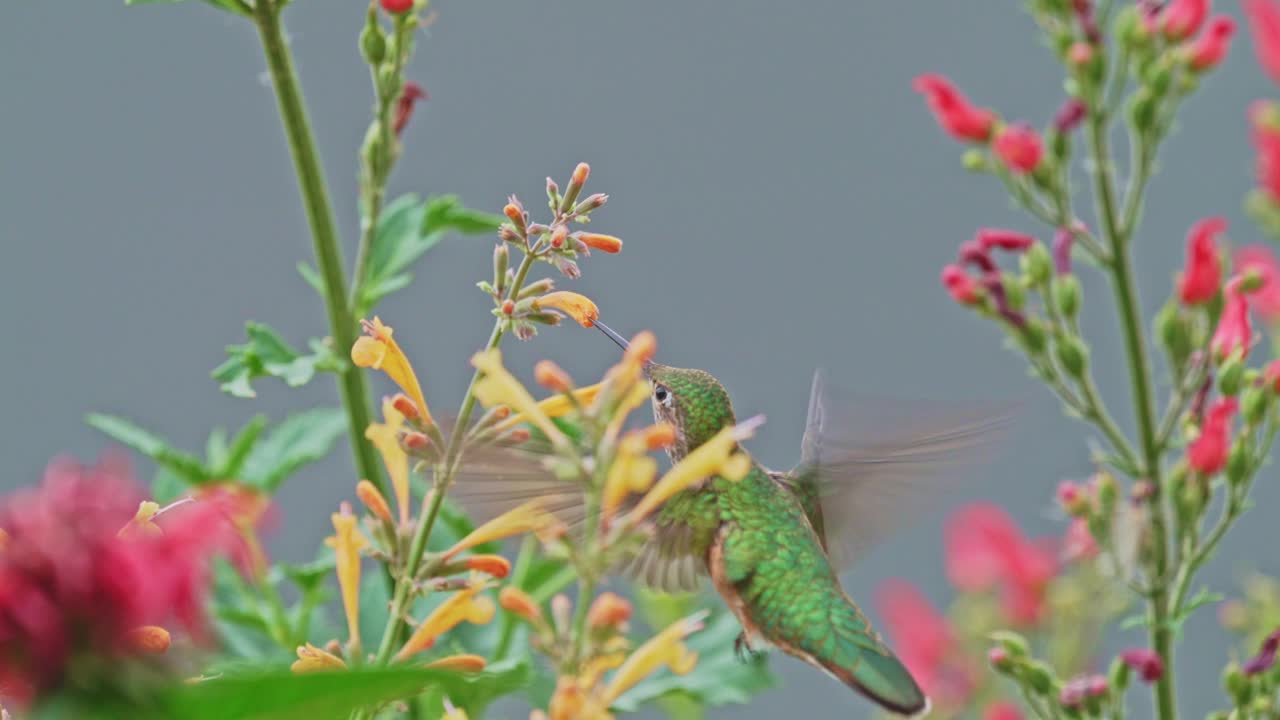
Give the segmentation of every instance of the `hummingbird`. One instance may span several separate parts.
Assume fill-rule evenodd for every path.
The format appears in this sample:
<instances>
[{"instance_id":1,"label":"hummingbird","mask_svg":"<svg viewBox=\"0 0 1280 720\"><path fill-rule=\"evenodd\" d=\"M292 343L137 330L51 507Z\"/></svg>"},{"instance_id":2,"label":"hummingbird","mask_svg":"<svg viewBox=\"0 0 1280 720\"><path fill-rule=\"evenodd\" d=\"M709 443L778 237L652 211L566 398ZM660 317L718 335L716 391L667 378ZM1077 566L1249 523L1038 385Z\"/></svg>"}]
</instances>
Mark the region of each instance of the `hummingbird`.
<instances>
[{"instance_id":1,"label":"hummingbird","mask_svg":"<svg viewBox=\"0 0 1280 720\"><path fill-rule=\"evenodd\" d=\"M929 712L929 700L908 669L882 639L840 584L839 571L898 525L909 506L929 495L938 479L954 476L958 461L980 459L1002 418L988 412L940 413L934 408L913 411L882 402L867 406L829 386L821 370L814 375L799 464L789 471L772 471L753 458L751 472L736 482L712 476L672 497L651 516L651 536L621 571L652 589L669 592L696 591L707 578L742 626L734 651L743 659L771 646L816 667L888 711L915 717ZM667 451L673 464L737 420L730 395L719 381L705 370L670 367L651 361L645 367L655 421L672 425L676 437ZM581 522L581 495L543 481L520 486L520 479L508 473L508 488L466 491L467 482L458 483L464 507L502 496L509 503L536 496L546 498L549 508ZM597 319L593 325L624 350L629 342Z\"/></svg>"}]
</instances>

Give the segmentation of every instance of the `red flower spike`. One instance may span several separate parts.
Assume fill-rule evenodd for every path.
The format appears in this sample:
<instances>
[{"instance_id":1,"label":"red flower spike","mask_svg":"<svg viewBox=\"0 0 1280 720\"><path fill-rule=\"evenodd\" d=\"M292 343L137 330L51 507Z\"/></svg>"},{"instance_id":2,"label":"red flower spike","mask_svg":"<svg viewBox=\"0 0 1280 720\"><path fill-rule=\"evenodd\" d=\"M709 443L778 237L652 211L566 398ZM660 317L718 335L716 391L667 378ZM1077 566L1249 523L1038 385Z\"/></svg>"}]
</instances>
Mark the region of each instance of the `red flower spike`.
<instances>
[{"instance_id":1,"label":"red flower spike","mask_svg":"<svg viewBox=\"0 0 1280 720\"><path fill-rule=\"evenodd\" d=\"M1254 40L1254 44L1258 61L1263 70L1276 82L1280 82L1280 5L1274 0L1244 0L1244 8Z\"/></svg>"},{"instance_id":2,"label":"red flower spike","mask_svg":"<svg viewBox=\"0 0 1280 720\"><path fill-rule=\"evenodd\" d=\"M993 143L993 151L1015 174L1028 174L1034 171L1043 157L1043 145L1039 134L1028 125L1007 125L998 132Z\"/></svg>"},{"instance_id":3,"label":"red flower spike","mask_svg":"<svg viewBox=\"0 0 1280 720\"><path fill-rule=\"evenodd\" d=\"M1004 701L998 701L986 707L983 712L983 720L1023 720L1024 716L1018 706L1012 702Z\"/></svg>"},{"instance_id":4,"label":"red flower spike","mask_svg":"<svg viewBox=\"0 0 1280 720\"><path fill-rule=\"evenodd\" d=\"M976 265L982 273L988 275L998 273L998 265L991 259L988 248L983 247L981 243L976 239L961 244L959 250L959 260L964 265Z\"/></svg>"},{"instance_id":5,"label":"red flower spike","mask_svg":"<svg viewBox=\"0 0 1280 720\"><path fill-rule=\"evenodd\" d=\"M1235 22L1230 16L1217 16L1210 20L1206 28L1188 50L1188 64L1191 70L1202 73L1219 65L1226 55L1235 30Z\"/></svg>"},{"instance_id":6,"label":"red flower spike","mask_svg":"<svg viewBox=\"0 0 1280 720\"><path fill-rule=\"evenodd\" d=\"M1217 328L1211 340L1210 346L1215 358L1221 361L1236 353L1247 354L1252 344L1252 328L1248 313L1248 300L1239 286L1239 277L1229 281L1224 291L1224 304Z\"/></svg>"},{"instance_id":7,"label":"red flower spike","mask_svg":"<svg viewBox=\"0 0 1280 720\"><path fill-rule=\"evenodd\" d=\"M1242 275L1255 272L1262 280L1261 286L1252 292L1246 294L1247 301L1253 310L1270 323L1274 324L1280 321L1280 262L1269 247L1264 245L1252 245L1243 247L1236 251L1233 261L1233 268Z\"/></svg>"},{"instance_id":8,"label":"red flower spike","mask_svg":"<svg viewBox=\"0 0 1280 720\"><path fill-rule=\"evenodd\" d=\"M1206 412L1206 417L1202 424L1200 434L1187 448L1187 459L1189 466L1206 477L1216 474L1225 466L1230 448L1230 421L1237 409L1237 401L1233 398L1223 398L1216 403Z\"/></svg>"},{"instance_id":9,"label":"red flower spike","mask_svg":"<svg viewBox=\"0 0 1280 720\"><path fill-rule=\"evenodd\" d=\"M393 123L393 131L398 138L412 116L413 110L418 100L427 99L428 95L422 87L413 81L407 81L404 86L394 108ZM384 0L384 8L388 1ZM413 6L410 1L409 6Z\"/></svg>"},{"instance_id":10,"label":"red flower spike","mask_svg":"<svg viewBox=\"0 0 1280 720\"><path fill-rule=\"evenodd\" d=\"M941 276L942 283L954 300L958 303L964 305L974 305L981 301L982 291L978 283L958 265L947 265L943 270Z\"/></svg>"},{"instance_id":11,"label":"red flower spike","mask_svg":"<svg viewBox=\"0 0 1280 720\"><path fill-rule=\"evenodd\" d=\"M1182 41L1194 35L1205 21L1208 15L1210 0L1171 0L1161 14L1161 27L1166 38L1173 41Z\"/></svg>"},{"instance_id":12,"label":"red flower spike","mask_svg":"<svg viewBox=\"0 0 1280 720\"><path fill-rule=\"evenodd\" d=\"M928 74L917 77L913 83L913 89L924 95L929 106L942 128L958 140L984 143L989 140L995 123L995 115L992 111L972 105L945 77L935 74Z\"/></svg>"},{"instance_id":13,"label":"red flower spike","mask_svg":"<svg viewBox=\"0 0 1280 720\"><path fill-rule=\"evenodd\" d=\"M1022 252L1033 246L1036 240L1032 235L1009 230L985 228L978 231L976 238L978 244L984 251L996 248L1016 252Z\"/></svg>"},{"instance_id":14,"label":"red flower spike","mask_svg":"<svg viewBox=\"0 0 1280 720\"><path fill-rule=\"evenodd\" d=\"M413 8L414 0L380 0L381 7L389 14L401 14L409 11Z\"/></svg>"},{"instance_id":15,"label":"red flower spike","mask_svg":"<svg viewBox=\"0 0 1280 720\"><path fill-rule=\"evenodd\" d=\"M1186 305L1199 305L1210 301L1217 295L1222 279L1222 270L1217 243L1217 236L1226 231L1227 221L1219 216L1202 220L1192 227L1187 236L1186 267L1179 281L1179 295L1182 303Z\"/></svg>"},{"instance_id":16,"label":"red flower spike","mask_svg":"<svg viewBox=\"0 0 1280 720\"><path fill-rule=\"evenodd\" d=\"M1163 663L1160 657L1155 651L1145 648L1134 648L1123 651L1120 655L1120 660L1132 669L1138 672L1139 676L1145 683L1150 684L1159 680L1163 674Z\"/></svg>"}]
</instances>

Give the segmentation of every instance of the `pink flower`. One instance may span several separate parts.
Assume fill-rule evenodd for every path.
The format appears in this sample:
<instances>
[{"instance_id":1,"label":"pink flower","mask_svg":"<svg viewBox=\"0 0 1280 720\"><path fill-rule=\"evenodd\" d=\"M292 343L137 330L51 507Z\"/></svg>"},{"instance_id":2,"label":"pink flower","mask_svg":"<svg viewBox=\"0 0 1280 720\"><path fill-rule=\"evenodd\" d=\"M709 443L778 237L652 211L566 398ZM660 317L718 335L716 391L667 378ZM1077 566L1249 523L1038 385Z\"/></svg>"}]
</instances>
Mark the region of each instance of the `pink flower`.
<instances>
[{"instance_id":1,"label":"pink flower","mask_svg":"<svg viewBox=\"0 0 1280 720\"><path fill-rule=\"evenodd\" d=\"M1249 245L1237 250L1234 257L1234 267L1237 274L1256 273L1263 279L1260 287L1246 296L1249 303L1256 312L1269 322L1273 323L1280 319L1280 263L1267 245Z\"/></svg>"},{"instance_id":2,"label":"pink flower","mask_svg":"<svg viewBox=\"0 0 1280 720\"><path fill-rule=\"evenodd\" d=\"M1280 82L1280 6L1273 0L1244 0L1244 9L1247 16L1254 40L1256 54L1260 65L1275 81Z\"/></svg>"},{"instance_id":3,"label":"pink flower","mask_svg":"<svg viewBox=\"0 0 1280 720\"><path fill-rule=\"evenodd\" d=\"M944 130L957 139L962 141L985 142L989 139L995 122L995 114L989 110L972 105L954 86L947 78L936 74L927 74L917 77L913 83L913 88L924 95L931 110Z\"/></svg>"},{"instance_id":4,"label":"pink flower","mask_svg":"<svg viewBox=\"0 0 1280 720\"><path fill-rule=\"evenodd\" d=\"M1190 467L1205 476L1213 476L1225 466L1230 447L1230 421L1237 409L1237 401L1233 398L1223 398L1218 401L1208 410L1199 435L1187 448L1187 459Z\"/></svg>"},{"instance_id":5,"label":"pink flower","mask_svg":"<svg viewBox=\"0 0 1280 720\"><path fill-rule=\"evenodd\" d=\"M944 267L941 276L942 283L951 296L957 303L965 305L972 305L981 301L982 291L979 283L966 273L964 269L957 265L952 264Z\"/></svg>"},{"instance_id":6,"label":"pink flower","mask_svg":"<svg viewBox=\"0 0 1280 720\"><path fill-rule=\"evenodd\" d=\"M1009 230L990 228L983 228L978 231L976 238L980 247L985 251L997 248L1004 250L1016 252L1024 251L1031 247L1036 241L1034 237L1025 233Z\"/></svg>"},{"instance_id":7,"label":"pink flower","mask_svg":"<svg viewBox=\"0 0 1280 720\"><path fill-rule=\"evenodd\" d=\"M1068 133L1076 129L1083 121L1087 115L1087 105L1081 100L1077 98L1071 98L1063 104L1055 115L1053 122L1054 129L1061 133Z\"/></svg>"},{"instance_id":8,"label":"pink flower","mask_svg":"<svg viewBox=\"0 0 1280 720\"><path fill-rule=\"evenodd\" d=\"M1208 16L1210 1L1206 0L1172 0L1162 12L1161 23L1164 34L1170 40L1181 41L1195 34Z\"/></svg>"},{"instance_id":9,"label":"pink flower","mask_svg":"<svg viewBox=\"0 0 1280 720\"><path fill-rule=\"evenodd\" d=\"M121 533L134 516L142 496L123 462L109 459L89 468L67 460L51 464L40 487L17 492L0 503L0 524L9 538L0 558L0 687L26 689L26 701L58 688L71 664L86 655L109 660L137 656L138 649L130 634L143 625L180 626L201 640L205 634L203 607L208 584L208 557L226 535L227 525L203 503L188 503L181 514L165 515L150 532Z\"/></svg>"},{"instance_id":10,"label":"pink flower","mask_svg":"<svg viewBox=\"0 0 1280 720\"><path fill-rule=\"evenodd\" d=\"M1251 676L1260 674L1269 670L1274 666L1278 650L1280 650L1280 628L1270 634L1264 641L1257 654L1243 665L1242 669L1245 674Z\"/></svg>"},{"instance_id":11,"label":"pink flower","mask_svg":"<svg viewBox=\"0 0 1280 720\"><path fill-rule=\"evenodd\" d=\"M983 720L1023 720L1023 714L1016 704L1008 701L997 701L987 706L983 712Z\"/></svg>"},{"instance_id":12,"label":"pink flower","mask_svg":"<svg viewBox=\"0 0 1280 720\"><path fill-rule=\"evenodd\" d=\"M960 647L949 623L914 586L904 581L892 580L881 585L876 591L877 603L885 620L887 630L902 661L925 692L938 702L947 706L966 704L976 686L973 668L956 663L963 660Z\"/></svg>"},{"instance_id":13,"label":"pink flower","mask_svg":"<svg viewBox=\"0 0 1280 720\"><path fill-rule=\"evenodd\" d=\"M1202 220L1193 225L1187 237L1186 265L1179 282L1179 295L1183 304L1190 305L1202 304L1211 300L1217 295L1221 282L1222 269L1216 238L1227 229L1227 221L1220 217L1210 217Z\"/></svg>"},{"instance_id":14,"label":"pink flower","mask_svg":"<svg viewBox=\"0 0 1280 720\"><path fill-rule=\"evenodd\" d=\"M1043 146L1039 134L1027 125L1007 125L998 132L993 143L993 151L1015 174L1026 174L1033 172L1039 164L1043 156Z\"/></svg>"},{"instance_id":15,"label":"pink flower","mask_svg":"<svg viewBox=\"0 0 1280 720\"><path fill-rule=\"evenodd\" d=\"M1123 651L1120 655L1121 661L1139 673L1140 678L1146 683L1150 684L1159 680L1163 674L1163 663L1160 657L1155 651L1145 648L1133 648Z\"/></svg>"},{"instance_id":16,"label":"pink flower","mask_svg":"<svg viewBox=\"0 0 1280 720\"><path fill-rule=\"evenodd\" d=\"M1099 547L1089 528L1088 521L1084 518L1078 517L1071 520L1064 541L1064 555L1068 561L1088 560L1097 556L1099 552Z\"/></svg>"},{"instance_id":17,"label":"pink flower","mask_svg":"<svg viewBox=\"0 0 1280 720\"><path fill-rule=\"evenodd\" d=\"M1009 621L1020 624L1032 624L1039 620L1044 610L1044 590L1057 569L1054 553L1042 545L1028 541L1004 510L994 504L976 503L962 508L950 517L946 525L947 571L951 582L960 590L975 591L1000 588L1003 603Z\"/></svg>"},{"instance_id":18,"label":"pink flower","mask_svg":"<svg viewBox=\"0 0 1280 720\"><path fill-rule=\"evenodd\" d=\"M1262 189L1273 203L1280 203L1280 110L1272 103L1265 101L1257 101L1249 108L1249 117L1252 128L1251 138L1256 150L1256 165L1257 179Z\"/></svg>"},{"instance_id":19,"label":"pink flower","mask_svg":"<svg viewBox=\"0 0 1280 720\"><path fill-rule=\"evenodd\" d=\"M1188 51L1188 64L1193 71L1202 72L1216 67L1224 58L1228 50L1230 42L1235 30L1234 20L1228 16L1217 16L1210 20L1208 25Z\"/></svg>"},{"instance_id":20,"label":"pink flower","mask_svg":"<svg viewBox=\"0 0 1280 720\"><path fill-rule=\"evenodd\" d=\"M1224 304L1218 325L1210 343L1211 350L1220 361L1238 352L1247 355L1252 343L1252 328L1248 314L1248 302L1244 293L1240 288L1240 279L1237 277L1227 283L1224 293Z\"/></svg>"}]
</instances>

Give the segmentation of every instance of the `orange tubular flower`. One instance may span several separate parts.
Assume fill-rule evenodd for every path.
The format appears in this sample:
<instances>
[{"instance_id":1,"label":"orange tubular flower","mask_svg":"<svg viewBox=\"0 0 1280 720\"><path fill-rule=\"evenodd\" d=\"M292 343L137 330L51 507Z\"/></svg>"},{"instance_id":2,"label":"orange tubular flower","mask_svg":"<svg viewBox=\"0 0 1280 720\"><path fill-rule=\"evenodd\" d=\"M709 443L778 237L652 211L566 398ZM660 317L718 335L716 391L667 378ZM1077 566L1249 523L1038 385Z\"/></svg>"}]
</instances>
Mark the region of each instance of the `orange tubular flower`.
<instances>
[{"instance_id":1,"label":"orange tubular flower","mask_svg":"<svg viewBox=\"0 0 1280 720\"><path fill-rule=\"evenodd\" d=\"M335 535L327 538L324 542L335 551L336 569L348 626L349 638L352 647L360 647L359 630L360 568L359 550L369 544L356 528L356 519L347 503L343 503L341 512L332 514L331 518L335 529Z\"/></svg>"},{"instance_id":2,"label":"orange tubular flower","mask_svg":"<svg viewBox=\"0 0 1280 720\"><path fill-rule=\"evenodd\" d=\"M499 592L499 604L505 609L534 624L540 624L544 622L541 609L535 600L528 594L515 586L506 586Z\"/></svg>"},{"instance_id":3,"label":"orange tubular flower","mask_svg":"<svg viewBox=\"0 0 1280 720\"><path fill-rule=\"evenodd\" d=\"M577 238L589 247L609 253L618 253L622 248L622 240L614 236L585 232L577 234Z\"/></svg>"},{"instance_id":4,"label":"orange tubular flower","mask_svg":"<svg viewBox=\"0 0 1280 720\"><path fill-rule=\"evenodd\" d=\"M611 518L629 494L645 492L652 486L658 467L657 461L647 455L647 442L643 436L635 432L626 434L620 443L615 459L608 471L602 497L602 514L604 518Z\"/></svg>"},{"instance_id":5,"label":"orange tubular flower","mask_svg":"<svg viewBox=\"0 0 1280 720\"><path fill-rule=\"evenodd\" d=\"M588 298L580 294L566 291L557 291L546 294L534 299L533 304L535 309L551 308L562 311L584 327L592 327L599 316L599 308Z\"/></svg>"},{"instance_id":6,"label":"orange tubular flower","mask_svg":"<svg viewBox=\"0 0 1280 720\"><path fill-rule=\"evenodd\" d=\"M485 554L471 556L465 559L465 564L468 569L484 573L496 579L504 578L510 573L511 567L510 562L500 555Z\"/></svg>"},{"instance_id":7,"label":"orange tubular flower","mask_svg":"<svg viewBox=\"0 0 1280 720\"><path fill-rule=\"evenodd\" d=\"M485 596L477 596L485 588L481 582L473 582L469 587L454 594L432 612L418 627L408 641L396 655L396 661L403 661L416 654L433 646L438 637L465 621L475 624L486 624L491 621L496 612L496 607L492 600Z\"/></svg>"},{"instance_id":8,"label":"orange tubular flower","mask_svg":"<svg viewBox=\"0 0 1280 720\"><path fill-rule=\"evenodd\" d=\"M751 469L751 458L745 454L737 452L739 442L751 436L764 418L757 417L724 429L715 436L687 455L667 472L649 491L632 512L631 517L634 522L638 522L673 495L709 477L718 476L730 480L741 480Z\"/></svg>"},{"instance_id":9,"label":"orange tubular flower","mask_svg":"<svg viewBox=\"0 0 1280 720\"><path fill-rule=\"evenodd\" d=\"M462 672L481 672L487 667L487 660L479 655L469 654L459 654L438 659L427 664L427 668L454 670Z\"/></svg>"},{"instance_id":10,"label":"orange tubular flower","mask_svg":"<svg viewBox=\"0 0 1280 720\"><path fill-rule=\"evenodd\" d=\"M410 467L409 458L399 441L399 434L405 426L406 416L396 408L396 403L394 399L382 403L384 423L372 423L366 428L365 437L371 441L382 457L395 494L399 512L400 524L407 524L410 500Z\"/></svg>"},{"instance_id":11,"label":"orange tubular flower","mask_svg":"<svg viewBox=\"0 0 1280 720\"><path fill-rule=\"evenodd\" d=\"M562 417L574 409L574 402L561 393L537 402L537 409L541 414L549 418ZM573 390L571 394L580 406L584 406L593 402L603 388L603 383L598 383L593 385ZM497 425L499 430L508 429L530 421L530 416L518 412L511 415Z\"/></svg>"},{"instance_id":12,"label":"orange tubular flower","mask_svg":"<svg viewBox=\"0 0 1280 720\"><path fill-rule=\"evenodd\" d=\"M483 377L475 384L474 395L485 407L505 406L510 408L544 433L555 446L563 448L568 442L558 427L554 425L525 387L503 366L501 352L496 348L475 354L472 358L472 365L483 373Z\"/></svg>"},{"instance_id":13,"label":"orange tubular flower","mask_svg":"<svg viewBox=\"0 0 1280 720\"><path fill-rule=\"evenodd\" d=\"M127 641L130 647L140 652L150 654L162 654L167 651L171 643L171 637L169 632L160 626L141 626L128 633Z\"/></svg>"},{"instance_id":14,"label":"orange tubular flower","mask_svg":"<svg viewBox=\"0 0 1280 720\"><path fill-rule=\"evenodd\" d=\"M632 607L628 601L612 592L605 592L594 600L588 612L588 623L595 628L617 628L629 620L632 613Z\"/></svg>"},{"instance_id":15,"label":"orange tubular flower","mask_svg":"<svg viewBox=\"0 0 1280 720\"><path fill-rule=\"evenodd\" d=\"M356 487L356 495L374 515L388 523L394 523L389 506L386 500L373 484L367 480L361 480Z\"/></svg>"},{"instance_id":16,"label":"orange tubular flower","mask_svg":"<svg viewBox=\"0 0 1280 720\"><path fill-rule=\"evenodd\" d=\"M393 328L382 323L376 316L372 322L361 321L367 335L357 339L351 349L351 361L358 367L375 369L384 371L414 402L424 423L431 424L433 421L416 375L407 357L393 338Z\"/></svg>"},{"instance_id":17,"label":"orange tubular flower","mask_svg":"<svg viewBox=\"0 0 1280 720\"><path fill-rule=\"evenodd\" d=\"M347 665L342 659L307 642L304 646L300 646L295 650L298 658L291 666L292 672L297 673L346 669Z\"/></svg>"}]
</instances>

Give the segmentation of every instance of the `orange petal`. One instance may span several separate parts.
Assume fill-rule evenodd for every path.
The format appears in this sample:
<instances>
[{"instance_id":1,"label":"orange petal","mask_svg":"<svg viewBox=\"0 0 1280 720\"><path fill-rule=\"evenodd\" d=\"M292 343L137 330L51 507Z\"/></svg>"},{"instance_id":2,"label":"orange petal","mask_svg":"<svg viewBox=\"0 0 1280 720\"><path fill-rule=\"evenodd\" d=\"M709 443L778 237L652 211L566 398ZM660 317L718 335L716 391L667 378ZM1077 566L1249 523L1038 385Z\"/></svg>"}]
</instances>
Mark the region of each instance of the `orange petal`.
<instances>
[{"instance_id":1,"label":"orange petal","mask_svg":"<svg viewBox=\"0 0 1280 720\"><path fill-rule=\"evenodd\" d=\"M298 659L291 666L291 670L295 673L300 673L329 670L345 669L347 665L342 659L309 643L296 649Z\"/></svg>"},{"instance_id":2,"label":"orange petal","mask_svg":"<svg viewBox=\"0 0 1280 720\"><path fill-rule=\"evenodd\" d=\"M462 672L479 672L484 670L487 665L486 659L481 656L472 654L459 654L438 659L427 664L428 668L455 670Z\"/></svg>"},{"instance_id":3,"label":"orange petal","mask_svg":"<svg viewBox=\"0 0 1280 720\"><path fill-rule=\"evenodd\" d=\"M540 606L529 594L514 586L506 586L499 592L499 603L505 609L530 622L537 623L542 623L542 614Z\"/></svg>"},{"instance_id":4,"label":"orange petal","mask_svg":"<svg viewBox=\"0 0 1280 720\"><path fill-rule=\"evenodd\" d=\"M510 562L500 555L474 555L465 559L465 563L468 569L482 572L498 579L504 578L510 573L511 567Z\"/></svg>"},{"instance_id":5,"label":"orange petal","mask_svg":"<svg viewBox=\"0 0 1280 720\"><path fill-rule=\"evenodd\" d=\"M622 240L613 236L595 233L583 232L577 235L578 239L591 248L603 251L609 253L618 253L622 247Z\"/></svg>"},{"instance_id":6,"label":"orange petal","mask_svg":"<svg viewBox=\"0 0 1280 720\"><path fill-rule=\"evenodd\" d=\"M592 327L599 316L599 308L588 298L580 294L566 291L555 291L534 299L534 308L553 308L564 312L584 327Z\"/></svg>"},{"instance_id":7,"label":"orange petal","mask_svg":"<svg viewBox=\"0 0 1280 720\"><path fill-rule=\"evenodd\" d=\"M394 523L387 501L374 485L369 480L361 480L356 487L356 493L359 498L374 515L389 523Z\"/></svg>"}]
</instances>

